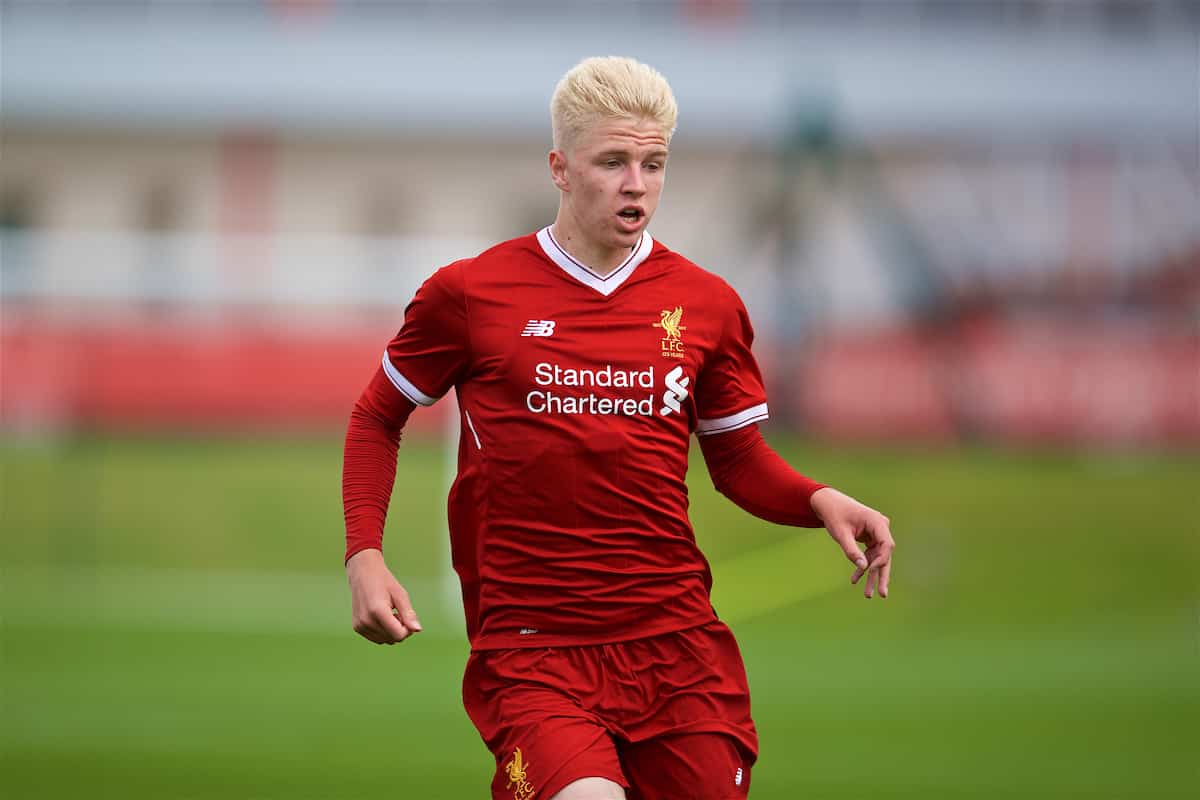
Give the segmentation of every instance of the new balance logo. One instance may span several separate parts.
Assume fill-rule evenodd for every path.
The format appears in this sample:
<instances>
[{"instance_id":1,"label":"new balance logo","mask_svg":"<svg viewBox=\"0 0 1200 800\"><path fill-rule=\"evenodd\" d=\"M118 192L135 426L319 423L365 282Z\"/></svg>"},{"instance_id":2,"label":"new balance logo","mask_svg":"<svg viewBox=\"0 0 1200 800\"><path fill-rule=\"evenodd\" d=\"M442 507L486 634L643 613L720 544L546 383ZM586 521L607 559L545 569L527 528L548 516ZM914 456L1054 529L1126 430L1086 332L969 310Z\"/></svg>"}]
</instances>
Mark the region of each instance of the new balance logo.
<instances>
[{"instance_id":1,"label":"new balance logo","mask_svg":"<svg viewBox=\"0 0 1200 800\"><path fill-rule=\"evenodd\" d=\"M681 402L687 397L690 378L683 376L683 366L677 366L664 376L664 381L667 388L662 397L663 405L658 412L664 416L672 412L681 413Z\"/></svg>"},{"instance_id":2,"label":"new balance logo","mask_svg":"<svg viewBox=\"0 0 1200 800\"><path fill-rule=\"evenodd\" d=\"M530 319L520 335L524 337L548 337L554 334L556 322L552 320L534 320Z\"/></svg>"},{"instance_id":3,"label":"new balance logo","mask_svg":"<svg viewBox=\"0 0 1200 800\"><path fill-rule=\"evenodd\" d=\"M740 766L736 771L735 776L735 786L739 786L742 784L743 776L743 770Z\"/></svg>"}]
</instances>

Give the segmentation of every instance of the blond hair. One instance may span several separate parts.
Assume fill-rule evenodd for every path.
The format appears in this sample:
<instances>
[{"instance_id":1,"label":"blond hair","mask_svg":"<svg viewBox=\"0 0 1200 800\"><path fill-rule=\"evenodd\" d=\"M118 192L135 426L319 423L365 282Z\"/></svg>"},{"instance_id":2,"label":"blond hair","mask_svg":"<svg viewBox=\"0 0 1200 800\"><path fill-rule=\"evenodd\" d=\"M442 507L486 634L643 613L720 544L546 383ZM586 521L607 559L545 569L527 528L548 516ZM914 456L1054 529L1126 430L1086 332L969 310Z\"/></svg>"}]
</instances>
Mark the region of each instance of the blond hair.
<instances>
[{"instance_id":1,"label":"blond hair","mask_svg":"<svg viewBox=\"0 0 1200 800\"><path fill-rule=\"evenodd\" d=\"M668 143L675 130L677 119L677 104L666 78L653 68L628 57L609 56L585 59L567 72L557 84L550 104L554 148L561 150L569 148L583 130L601 119L630 117L650 119L661 125Z\"/></svg>"}]
</instances>

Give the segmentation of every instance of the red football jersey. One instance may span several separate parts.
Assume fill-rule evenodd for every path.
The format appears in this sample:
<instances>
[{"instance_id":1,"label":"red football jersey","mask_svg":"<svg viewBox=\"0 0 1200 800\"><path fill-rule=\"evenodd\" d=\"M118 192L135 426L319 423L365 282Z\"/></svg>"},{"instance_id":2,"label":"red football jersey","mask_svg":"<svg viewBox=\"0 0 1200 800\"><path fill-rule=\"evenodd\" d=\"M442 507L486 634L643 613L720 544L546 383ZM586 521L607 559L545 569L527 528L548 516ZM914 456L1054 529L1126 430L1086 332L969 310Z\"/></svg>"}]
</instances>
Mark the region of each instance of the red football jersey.
<instances>
[{"instance_id":1,"label":"red football jersey","mask_svg":"<svg viewBox=\"0 0 1200 800\"><path fill-rule=\"evenodd\" d=\"M742 301L726 282L644 235L628 260L608 276L599 276L564 252L547 228L440 269L423 284L406 310L402 329L388 345L382 366L395 387L417 405L430 405L453 387L457 392L462 429L457 475L448 500L453 564L461 579L469 638L474 649L594 644L650 636L714 620L709 597L711 574L690 527L685 479L690 436L733 430L768 417L761 375L751 351L752 329Z\"/></svg>"}]
</instances>

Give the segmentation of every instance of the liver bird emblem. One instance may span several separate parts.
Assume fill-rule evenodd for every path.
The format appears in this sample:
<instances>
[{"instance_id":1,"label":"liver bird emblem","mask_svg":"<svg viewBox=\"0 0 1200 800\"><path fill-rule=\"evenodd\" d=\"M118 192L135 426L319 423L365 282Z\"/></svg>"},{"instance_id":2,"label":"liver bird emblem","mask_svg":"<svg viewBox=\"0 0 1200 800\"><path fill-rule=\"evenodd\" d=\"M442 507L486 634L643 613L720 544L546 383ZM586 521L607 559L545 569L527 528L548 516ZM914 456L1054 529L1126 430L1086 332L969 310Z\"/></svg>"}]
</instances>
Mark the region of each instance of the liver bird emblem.
<instances>
[{"instance_id":1,"label":"liver bird emblem","mask_svg":"<svg viewBox=\"0 0 1200 800\"><path fill-rule=\"evenodd\" d=\"M654 325L661 328L665 331L667 338L677 340L681 338L680 331L687 328L680 325L683 310L681 306L677 306L674 310L663 310L661 313L661 322Z\"/></svg>"},{"instance_id":2,"label":"liver bird emblem","mask_svg":"<svg viewBox=\"0 0 1200 800\"><path fill-rule=\"evenodd\" d=\"M534 787L529 783L527 775L527 767L523 760L523 755L519 747L514 748L512 759L504 766L508 779L506 789L512 790L514 794L514 800L527 800L534 795Z\"/></svg>"}]
</instances>

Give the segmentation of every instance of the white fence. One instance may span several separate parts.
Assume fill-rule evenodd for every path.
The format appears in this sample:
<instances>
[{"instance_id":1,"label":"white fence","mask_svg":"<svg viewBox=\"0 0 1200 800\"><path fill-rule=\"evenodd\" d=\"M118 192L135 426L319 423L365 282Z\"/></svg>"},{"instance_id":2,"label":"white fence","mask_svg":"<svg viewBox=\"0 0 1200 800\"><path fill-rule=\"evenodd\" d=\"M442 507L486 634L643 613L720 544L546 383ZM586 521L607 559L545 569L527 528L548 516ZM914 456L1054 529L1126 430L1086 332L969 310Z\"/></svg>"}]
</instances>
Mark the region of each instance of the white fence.
<instances>
[{"instance_id":1,"label":"white fence","mask_svg":"<svg viewBox=\"0 0 1200 800\"><path fill-rule=\"evenodd\" d=\"M439 266L479 252L487 243L466 238L380 238L309 235L247 236L222 237L209 233L161 234L107 232L10 232L0 236L0 290L5 301L83 302L126 305L161 304L190 307L319 308L389 308L406 303L420 283Z\"/></svg>"}]
</instances>

